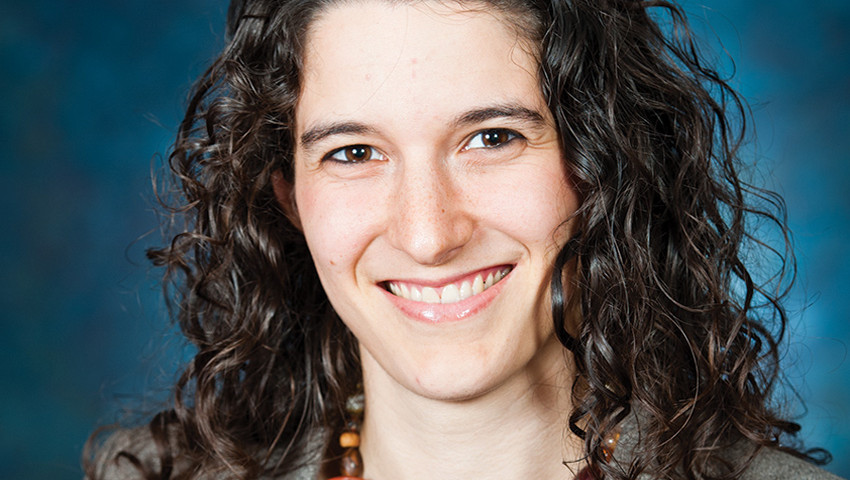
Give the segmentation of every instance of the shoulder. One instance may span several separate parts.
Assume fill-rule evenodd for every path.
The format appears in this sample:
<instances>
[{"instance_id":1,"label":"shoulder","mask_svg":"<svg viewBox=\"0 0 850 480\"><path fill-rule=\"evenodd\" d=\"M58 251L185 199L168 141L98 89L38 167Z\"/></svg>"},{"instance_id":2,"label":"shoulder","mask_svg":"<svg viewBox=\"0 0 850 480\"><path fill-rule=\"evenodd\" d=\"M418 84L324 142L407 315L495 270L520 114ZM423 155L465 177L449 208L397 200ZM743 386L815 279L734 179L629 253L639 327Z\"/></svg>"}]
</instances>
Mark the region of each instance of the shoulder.
<instances>
[{"instance_id":1,"label":"shoulder","mask_svg":"<svg viewBox=\"0 0 850 480\"><path fill-rule=\"evenodd\" d=\"M806 461L783 451L767 447L763 447L757 452L744 473L740 476L740 480L842 480L841 478ZM621 465L628 466L640 444L640 416L633 414L623 422L620 441L615 452L615 457ZM740 441L721 454L722 458L734 465L745 463L758 447L746 441ZM651 476L643 475L640 480L649 480Z\"/></svg>"},{"instance_id":2,"label":"shoulder","mask_svg":"<svg viewBox=\"0 0 850 480\"><path fill-rule=\"evenodd\" d=\"M93 460L87 469L85 480L144 480L150 478L189 478L199 480L216 480L232 477L224 473L213 473L201 471L190 461L177 455L170 466L163 467L162 454L167 447L157 445L149 426L142 427L118 429L113 432L96 448ZM305 461L301 467L290 473L282 476L269 477L263 476L261 480L316 480L318 473L318 462ZM173 440L175 434L171 431L169 437Z\"/></svg>"},{"instance_id":3,"label":"shoulder","mask_svg":"<svg viewBox=\"0 0 850 480\"><path fill-rule=\"evenodd\" d=\"M138 427L130 429L119 429L112 432L103 443L96 447L94 457L87 471L86 480L132 480L146 478L148 472L160 472L162 467L158 448L148 427Z\"/></svg>"},{"instance_id":4,"label":"shoulder","mask_svg":"<svg viewBox=\"0 0 850 480\"><path fill-rule=\"evenodd\" d=\"M793 456L787 453L771 448L764 448L758 454L742 477L742 480L783 480L787 479L806 480L841 480L840 478L802 459Z\"/></svg>"}]
</instances>

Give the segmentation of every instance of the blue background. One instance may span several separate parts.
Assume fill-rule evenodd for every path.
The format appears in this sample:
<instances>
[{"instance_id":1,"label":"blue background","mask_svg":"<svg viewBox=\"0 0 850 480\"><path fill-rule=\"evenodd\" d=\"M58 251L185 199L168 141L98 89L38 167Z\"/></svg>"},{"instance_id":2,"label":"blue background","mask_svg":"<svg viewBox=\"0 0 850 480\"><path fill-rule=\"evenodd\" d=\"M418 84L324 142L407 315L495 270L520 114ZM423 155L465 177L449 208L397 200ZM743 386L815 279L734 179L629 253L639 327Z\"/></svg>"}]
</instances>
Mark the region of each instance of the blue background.
<instances>
[{"instance_id":1,"label":"blue background","mask_svg":"<svg viewBox=\"0 0 850 480\"><path fill-rule=\"evenodd\" d=\"M19 2L1 0L0 15L0 326L0 479L80 479L79 452L94 426L155 411L165 397L186 349L174 335L161 301L157 276L143 258L144 249L158 242L158 220L153 208L150 174L172 139L189 86L223 43L224 0L85 2L34 0ZM738 69L733 84L750 100L759 141L744 152L759 163L756 178L786 195L800 266L800 282L789 303L794 317L785 363L785 373L805 403L807 414L798 401L789 410L804 423L804 436L811 445L829 448L837 459L827 468L850 478L850 379L848 305L842 293L850 279L850 260L845 249L850 232L850 1L713 0L709 9L687 1L693 23L715 49L720 40ZM732 63L721 53L716 60L730 70Z\"/></svg>"}]
</instances>

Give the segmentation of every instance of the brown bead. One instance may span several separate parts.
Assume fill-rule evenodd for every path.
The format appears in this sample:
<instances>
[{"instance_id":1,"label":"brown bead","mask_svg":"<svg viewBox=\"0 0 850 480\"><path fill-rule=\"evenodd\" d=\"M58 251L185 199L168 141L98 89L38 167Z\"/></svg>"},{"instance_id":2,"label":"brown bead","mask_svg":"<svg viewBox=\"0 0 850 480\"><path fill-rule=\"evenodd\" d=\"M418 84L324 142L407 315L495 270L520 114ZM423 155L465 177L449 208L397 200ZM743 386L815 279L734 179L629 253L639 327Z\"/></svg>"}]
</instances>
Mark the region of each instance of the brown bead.
<instances>
[{"instance_id":1,"label":"brown bead","mask_svg":"<svg viewBox=\"0 0 850 480\"><path fill-rule=\"evenodd\" d=\"M620 432L616 432L611 435L605 438L603 441L601 448L602 455L605 462L610 462L613 457L613 453L616 448L618 442L620 437Z\"/></svg>"},{"instance_id":2,"label":"brown bead","mask_svg":"<svg viewBox=\"0 0 850 480\"><path fill-rule=\"evenodd\" d=\"M349 476L358 477L362 475L363 471L363 466L361 457L358 448L348 448L341 459L341 471L343 476Z\"/></svg>"},{"instance_id":3,"label":"brown bead","mask_svg":"<svg viewBox=\"0 0 850 480\"><path fill-rule=\"evenodd\" d=\"M348 432L344 432L340 435L339 439L339 443L341 447L345 448L360 447L360 436L355 432Z\"/></svg>"}]
</instances>

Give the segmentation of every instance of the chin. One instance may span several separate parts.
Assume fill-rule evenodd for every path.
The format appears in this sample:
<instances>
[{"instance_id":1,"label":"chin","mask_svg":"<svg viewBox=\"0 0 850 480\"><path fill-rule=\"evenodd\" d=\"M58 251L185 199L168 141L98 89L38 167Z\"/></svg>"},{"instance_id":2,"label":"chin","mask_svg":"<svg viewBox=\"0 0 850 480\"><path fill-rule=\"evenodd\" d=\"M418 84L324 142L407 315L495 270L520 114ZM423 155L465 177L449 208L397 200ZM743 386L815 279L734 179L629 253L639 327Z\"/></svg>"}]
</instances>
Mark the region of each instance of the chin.
<instances>
[{"instance_id":1,"label":"chin","mask_svg":"<svg viewBox=\"0 0 850 480\"><path fill-rule=\"evenodd\" d=\"M495 389L496 383L491 379L456 379L432 379L435 381L424 381L420 377L412 389L415 393L424 398L446 402L463 402L477 399L485 395Z\"/></svg>"},{"instance_id":2,"label":"chin","mask_svg":"<svg viewBox=\"0 0 850 480\"><path fill-rule=\"evenodd\" d=\"M414 393L425 398L444 401L461 402L476 399L508 383L509 375L505 372L513 370L501 360L513 360L518 363L522 363L516 353L487 353L475 347L471 346L460 350L435 352L431 353L418 362L416 367L407 372L399 372L405 377L397 379Z\"/></svg>"}]
</instances>

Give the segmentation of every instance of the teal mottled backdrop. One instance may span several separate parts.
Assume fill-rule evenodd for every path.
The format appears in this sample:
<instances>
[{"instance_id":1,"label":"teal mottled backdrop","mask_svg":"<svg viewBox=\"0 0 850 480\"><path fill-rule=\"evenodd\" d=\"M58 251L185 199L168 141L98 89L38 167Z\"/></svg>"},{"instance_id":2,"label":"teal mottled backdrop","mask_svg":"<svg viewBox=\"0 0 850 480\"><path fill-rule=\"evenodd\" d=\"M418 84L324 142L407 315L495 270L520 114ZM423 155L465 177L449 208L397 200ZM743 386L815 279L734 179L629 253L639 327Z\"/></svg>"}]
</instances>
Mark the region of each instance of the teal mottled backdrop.
<instances>
[{"instance_id":1,"label":"teal mottled backdrop","mask_svg":"<svg viewBox=\"0 0 850 480\"><path fill-rule=\"evenodd\" d=\"M125 408L141 416L158 408L186 351L169 326L154 272L144 260L143 249L158 242L158 220L153 210L150 175L173 136L189 86L222 44L225 0L24 1L0 0L0 273L0 479L79 479L79 453L93 426L121 419ZM721 42L729 54L716 56L727 71L736 68L733 84L750 100L758 138L745 154L759 162L756 177L785 194L800 265L800 283L791 296L792 322L784 370L802 400L793 406L808 444L829 448L836 459L827 469L850 478L850 321L850 308L844 293L850 277L850 257L846 253L850 227L850 1L712 0L706 8L694 0L684 3L696 27L714 48Z\"/></svg>"}]
</instances>

